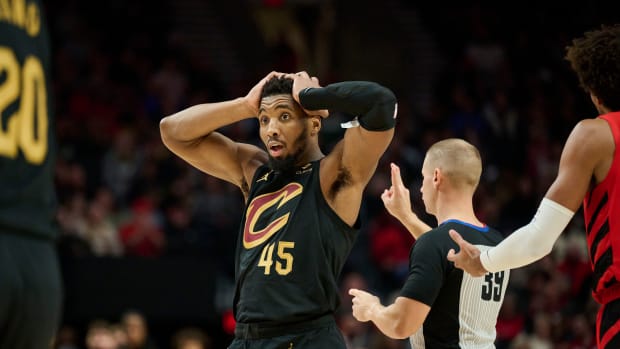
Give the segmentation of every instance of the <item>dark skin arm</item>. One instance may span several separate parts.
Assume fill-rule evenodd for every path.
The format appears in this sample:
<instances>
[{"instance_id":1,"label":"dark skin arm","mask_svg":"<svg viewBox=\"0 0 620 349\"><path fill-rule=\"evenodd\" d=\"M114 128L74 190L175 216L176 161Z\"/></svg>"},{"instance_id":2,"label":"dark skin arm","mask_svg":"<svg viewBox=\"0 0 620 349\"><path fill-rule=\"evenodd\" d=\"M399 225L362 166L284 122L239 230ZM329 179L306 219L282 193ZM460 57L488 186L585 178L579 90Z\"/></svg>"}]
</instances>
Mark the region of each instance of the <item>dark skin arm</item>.
<instances>
[{"instance_id":1,"label":"dark skin arm","mask_svg":"<svg viewBox=\"0 0 620 349\"><path fill-rule=\"evenodd\" d=\"M262 88L266 81L279 73L271 72L249 91L245 97L223 102L196 105L164 118L160 121L160 131L163 143L174 153L195 167L208 174L229 182L239 187L247 199L250 182L257 168L269 160L266 151L253 145L236 142L214 130L239 121L257 116Z\"/></svg>"},{"instance_id":2,"label":"dark skin arm","mask_svg":"<svg viewBox=\"0 0 620 349\"><path fill-rule=\"evenodd\" d=\"M606 121L602 119L587 119L578 123L572 131L567 140L561 156L558 174L553 183L546 193L545 197L565 207L574 212L579 209L593 178L599 184L606 176L610 169L615 147L611 131ZM456 231L450 230L450 236L459 246L461 252L450 251L447 257L450 261L454 262L456 267L460 268L474 276L481 276L487 273L480 261L480 253L479 249L467 242Z\"/></svg>"},{"instance_id":3,"label":"dark skin arm","mask_svg":"<svg viewBox=\"0 0 620 349\"><path fill-rule=\"evenodd\" d=\"M384 131L370 131L360 127L354 127L346 130L343 139L336 144L331 152L322 161L320 172L321 186L323 194L331 208L348 224L352 226L355 222L359 213L363 192L375 171L379 160L392 140L394 132L394 128ZM294 79L293 90L293 98L299 103L299 92L308 87L320 87L317 79L309 77L307 73L303 72L289 76Z\"/></svg>"}]
</instances>

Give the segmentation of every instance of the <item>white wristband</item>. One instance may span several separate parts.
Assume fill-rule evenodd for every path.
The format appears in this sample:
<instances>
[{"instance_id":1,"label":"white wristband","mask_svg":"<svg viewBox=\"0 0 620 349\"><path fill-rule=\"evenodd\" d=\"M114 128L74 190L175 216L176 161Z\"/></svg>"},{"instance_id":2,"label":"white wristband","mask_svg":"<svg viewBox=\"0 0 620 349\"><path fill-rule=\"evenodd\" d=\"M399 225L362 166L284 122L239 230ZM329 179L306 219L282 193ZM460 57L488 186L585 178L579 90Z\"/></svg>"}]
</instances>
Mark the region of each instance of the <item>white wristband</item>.
<instances>
[{"instance_id":1,"label":"white wristband","mask_svg":"<svg viewBox=\"0 0 620 349\"><path fill-rule=\"evenodd\" d=\"M347 122L343 123L340 124L341 128L345 128L343 129L358 127L360 126L357 115L355 118Z\"/></svg>"}]
</instances>

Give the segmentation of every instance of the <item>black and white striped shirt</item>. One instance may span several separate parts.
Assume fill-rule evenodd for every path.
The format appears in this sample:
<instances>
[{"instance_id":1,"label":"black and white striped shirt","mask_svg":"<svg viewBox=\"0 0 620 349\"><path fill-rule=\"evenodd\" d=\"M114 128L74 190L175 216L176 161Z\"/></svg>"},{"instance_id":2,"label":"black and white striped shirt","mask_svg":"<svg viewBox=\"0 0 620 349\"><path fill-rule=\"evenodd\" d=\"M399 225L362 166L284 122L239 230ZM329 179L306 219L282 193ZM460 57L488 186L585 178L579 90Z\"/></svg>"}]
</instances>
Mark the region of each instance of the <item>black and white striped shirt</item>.
<instances>
[{"instance_id":1,"label":"black and white striped shirt","mask_svg":"<svg viewBox=\"0 0 620 349\"><path fill-rule=\"evenodd\" d=\"M508 283L509 270L495 273L488 273L484 276L475 278L455 267L446 257L451 248L458 250L458 246L450 237L448 233L450 229L455 229L469 242L475 245L482 251L498 244L504 238L499 232L486 226L480 227L456 220L448 220L436 228L422 235L416 242L411 251L409 276L399 295L427 304L431 309L422 326L410 339L412 348L417 349L423 348L442 349L446 348L477 349L495 348L494 343L496 335L495 325Z\"/></svg>"}]
</instances>

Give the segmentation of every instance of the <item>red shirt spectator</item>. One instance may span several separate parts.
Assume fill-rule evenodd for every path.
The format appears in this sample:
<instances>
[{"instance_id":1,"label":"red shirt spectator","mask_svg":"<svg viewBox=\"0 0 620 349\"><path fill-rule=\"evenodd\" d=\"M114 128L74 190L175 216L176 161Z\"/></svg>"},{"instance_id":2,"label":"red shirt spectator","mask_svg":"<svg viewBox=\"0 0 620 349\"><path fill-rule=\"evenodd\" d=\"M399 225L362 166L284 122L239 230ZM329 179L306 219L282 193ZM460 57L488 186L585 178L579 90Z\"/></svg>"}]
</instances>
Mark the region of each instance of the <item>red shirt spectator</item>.
<instances>
[{"instance_id":1,"label":"red shirt spectator","mask_svg":"<svg viewBox=\"0 0 620 349\"><path fill-rule=\"evenodd\" d=\"M132 205L133 216L128 222L121 227L120 233L126 254L129 255L144 257L155 257L160 255L163 251L165 243L165 238L164 234L156 220L153 204L150 200L143 198L138 198Z\"/></svg>"}]
</instances>

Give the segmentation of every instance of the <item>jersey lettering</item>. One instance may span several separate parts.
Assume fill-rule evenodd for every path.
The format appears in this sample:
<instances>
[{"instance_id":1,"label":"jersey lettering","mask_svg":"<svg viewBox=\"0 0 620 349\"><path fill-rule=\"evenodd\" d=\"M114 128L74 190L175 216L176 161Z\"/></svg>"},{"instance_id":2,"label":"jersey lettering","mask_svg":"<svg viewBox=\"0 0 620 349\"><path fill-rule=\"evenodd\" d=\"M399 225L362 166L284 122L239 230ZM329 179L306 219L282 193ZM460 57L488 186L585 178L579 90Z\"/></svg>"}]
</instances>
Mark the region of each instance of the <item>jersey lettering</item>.
<instances>
[{"instance_id":1,"label":"jersey lettering","mask_svg":"<svg viewBox=\"0 0 620 349\"><path fill-rule=\"evenodd\" d=\"M257 265L264 268L264 275L270 275L272 266L274 261L273 256L274 246L277 246L277 258L275 266L275 270L278 274L283 276L287 275L292 271L294 258L291 252L286 251L295 248L295 242L285 241L279 241L275 243L266 244L262 251L259 261Z\"/></svg>"},{"instance_id":2,"label":"jersey lettering","mask_svg":"<svg viewBox=\"0 0 620 349\"><path fill-rule=\"evenodd\" d=\"M0 20L9 23L22 29L31 37L35 37L40 33L41 27L41 21L40 10L36 3L27 3L23 0L0 0Z\"/></svg>"},{"instance_id":3,"label":"jersey lettering","mask_svg":"<svg viewBox=\"0 0 620 349\"><path fill-rule=\"evenodd\" d=\"M44 161L48 152L48 124L47 93L43 67L38 57L31 55L26 57L24 64L20 67L19 62L10 48L0 46L0 75L6 75L5 79L0 85L0 114L7 114L7 109L21 97L17 110L7 116L6 123L0 124L0 156L15 159L18 155L18 150L21 150L27 162L31 164L38 165Z\"/></svg>"},{"instance_id":4,"label":"jersey lettering","mask_svg":"<svg viewBox=\"0 0 620 349\"><path fill-rule=\"evenodd\" d=\"M485 278L485 284L483 284L481 297L483 300L490 301L492 300L498 303L501 299L502 292L504 285L504 271L493 273L487 273L484 278Z\"/></svg>"}]
</instances>

